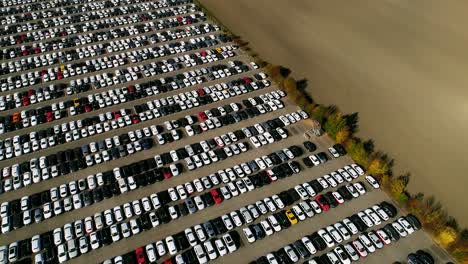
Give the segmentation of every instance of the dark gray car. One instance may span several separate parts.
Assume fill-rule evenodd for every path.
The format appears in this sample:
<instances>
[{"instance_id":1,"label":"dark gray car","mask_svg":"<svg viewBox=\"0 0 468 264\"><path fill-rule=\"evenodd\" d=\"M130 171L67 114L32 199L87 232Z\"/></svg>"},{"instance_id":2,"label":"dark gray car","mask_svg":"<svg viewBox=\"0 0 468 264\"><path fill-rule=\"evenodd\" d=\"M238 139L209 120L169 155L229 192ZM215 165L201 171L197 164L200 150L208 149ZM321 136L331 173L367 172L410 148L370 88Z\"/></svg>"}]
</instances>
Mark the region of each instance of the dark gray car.
<instances>
[{"instance_id":1,"label":"dark gray car","mask_svg":"<svg viewBox=\"0 0 468 264\"><path fill-rule=\"evenodd\" d=\"M185 201L186 206L190 214L192 214L198 211L198 210L192 198L187 198Z\"/></svg>"}]
</instances>

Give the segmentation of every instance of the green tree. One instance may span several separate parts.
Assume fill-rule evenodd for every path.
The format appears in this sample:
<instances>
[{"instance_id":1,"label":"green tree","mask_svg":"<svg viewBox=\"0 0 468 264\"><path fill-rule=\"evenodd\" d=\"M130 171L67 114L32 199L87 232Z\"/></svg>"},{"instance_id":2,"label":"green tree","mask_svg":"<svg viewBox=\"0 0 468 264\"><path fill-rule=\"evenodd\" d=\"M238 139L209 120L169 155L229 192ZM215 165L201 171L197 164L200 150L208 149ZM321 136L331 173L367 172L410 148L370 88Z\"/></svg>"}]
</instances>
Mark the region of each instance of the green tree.
<instances>
[{"instance_id":1,"label":"green tree","mask_svg":"<svg viewBox=\"0 0 468 264\"><path fill-rule=\"evenodd\" d=\"M340 112L336 112L336 113L329 115L324 125L324 129L327 133L328 135L334 139L336 139L336 136L338 132L346 127L346 120L345 120Z\"/></svg>"},{"instance_id":2,"label":"green tree","mask_svg":"<svg viewBox=\"0 0 468 264\"><path fill-rule=\"evenodd\" d=\"M311 113L314 118L322 124L325 117L326 111L327 111L326 108L321 105L317 105L313 110L312 113Z\"/></svg>"}]
</instances>

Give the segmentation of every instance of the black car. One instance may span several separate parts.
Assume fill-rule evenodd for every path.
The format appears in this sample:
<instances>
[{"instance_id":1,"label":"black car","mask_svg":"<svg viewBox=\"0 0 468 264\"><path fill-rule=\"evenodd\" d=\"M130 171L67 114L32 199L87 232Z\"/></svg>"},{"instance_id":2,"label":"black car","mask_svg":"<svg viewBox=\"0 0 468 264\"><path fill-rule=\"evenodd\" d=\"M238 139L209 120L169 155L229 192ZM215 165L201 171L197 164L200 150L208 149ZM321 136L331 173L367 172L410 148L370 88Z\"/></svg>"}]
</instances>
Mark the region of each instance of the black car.
<instances>
[{"instance_id":1,"label":"black car","mask_svg":"<svg viewBox=\"0 0 468 264\"><path fill-rule=\"evenodd\" d=\"M215 231L211 222L212 221L207 221L203 223L203 227L205 231L209 238L211 238L215 236L216 236L216 231Z\"/></svg>"},{"instance_id":2,"label":"black car","mask_svg":"<svg viewBox=\"0 0 468 264\"><path fill-rule=\"evenodd\" d=\"M113 195L112 189L111 185L104 185L102 188L102 194L105 199L108 199L112 197Z\"/></svg>"},{"instance_id":3,"label":"black car","mask_svg":"<svg viewBox=\"0 0 468 264\"><path fill-rule=\"evenodd\" d=\"M290 227L291 225L291 223L287 217L286 218L285 211L283 210L280 212L274 213L275 218L276 218L283 229L286 229Z\"/></svg>"},{"instance_id":4,"label":"black car","mask_svg":"<svg viewBox=\"0 0 468 264\"><path fill-rule=\"evenodd\" d=\"M185 262L185 263L190 264L195 264L199 263L193 248L190 249L182 253L182 256ZM172 263L175 263L175 261L172 261Z\"/></svg>"},{"instance_id":5,"label":"black car","mask_svg":"<svg viewBox=\"0 0 468 264\"><path fill-rule=\"evenodd\" d=\"M168 210L166 206L161 206L163 207L158 208L155 213L162 223L168 223L171 219L170 215L169 214Z\"/></svg>"},{"instance_id":6,"label":"black car","mask_svg":"<svg viewBox=\"0 0 468 264\"><path fill-rule=\"evenodd\" d=\"M183 250L187 249L190 245L186 236L184 232L179 232L181 233L178 233L173 236L176 246L178 249L179 250Z\"/></svg>"},{"instance_id":7,"label":"black car","mask_svg":"<svg viewBox=\"0 0 468 264\"><path fill-rule=\"evenodd\" d=\"M317 154L317 156L321 163L324 163L328 161L329 159L328 155L324 152L321 152Z\"/></svg>"},{"instance_id":8,"label":"black car","mask_svg":"<svg viewBox=\"0 0 468 264\"><path fill-rule=\"evenodd\" d=\"M259 240L264 238L266 234L265 233L262 227L258 224L251 224L253 225L249 225L249 228L255 237L256 240Z\"/></svg>"},{"instance_id":9,"label":"black car","mask_svg":"<svg viewBox=\"0 0 468 264\"><path fill-rule=\"evenodd\" d=\"M303 144L306 149L310 152L312 152L316 150L317 148L317 146L313 143L310 141L304 141Z\"/></svg>"},{"instance_id":10,"label":"black car","mask_svg":"<svg viewBox=\"0 0 468 264\"><path fill-rule=\"evenodd\" d=\"M321 251L327 248L327 244L326 243L317 232L314 233L308 236L311 241L316 249L318 250L316 251Z\"/></svg>"},{"instance_id":11,"label":"black car","mask_svg":"<svg viewBox=\"0 0 468 264\"><path fill-rule=\"evenodd\" d=\"M305 165L309 168L314 167L314 163L312 161L309 157L306 157L302 159L302 160L304 164Z\"/></svg>"},{"instance_id":12,"label":"black car","mask_svg":"<svg viewBox=\"0 0 468 264\"><path fill-rule=\"evenodd\" d=\"M296 251L302 258L308 258L310 255L310 253L305 247L301 240L298 240L293 243L292 242L292 246Z\"/></svg>"},{"instance_id":13,"label":"black car","mask_svg":"<svg viewBox=\"0 0 468 264\"><path fill-rule=\"evenodd\" d=\"M142 229L148 230L152 228L152 224L149 218L149 215L148 214L145 214L141 215L139 219L142 227L144 228Z\"/></svg>"},{"instance_id":14,"label":"black car","mask_svg":"<svg viewBox=\"0 0 468 264\"><path fill-rule=\"evenodd\" d=\"M397 208L392 204L388 202L384 201L379 204L382 209L387 213L390 218L395 217L397 214ZM362 184L360 185L364 186L366 185ZM419 223L419 220L418 221Z\"/></svg>"},{"instance_id":15,"label":"black car","mask_svg":"<svg viewBox=\"0 0 468 264\"><path fill-rule=\"evenodd\" d=\"M348 218L356 225L356 226L359 231L360 232L364 232L366 231L368 227L367 226L358 215L355 214Z\"/></svg>"},{"instance_id":16,"label":"black car","mask_svg":"<svg viewBox=\"0 0 468 264\"><path fill-rule=\"evenodd\" d=\"M339 205L338 203L332 194L332 192L328 192L322 195L322 197L327 201L331 208L334 208L338 206Z\"/></svg>"},{"instance_id":17,"label":"black car","mask_svg":"<svg viewBox=\"0 0 468 264\"><path fill-rule=\"evenodd\" d=\"M422 250L418 250L417 249L416 254L421 261L425 264L433 264L435 263L434 259L432 255L426 251Z\"/></svg>"},{"instance_id":18,"label":"black car","mask_svg":"<svg viewBox=\"0 0 468 264\"><path fill-rule=\"evenodd\" d=\"M421 228L422 226L420 221L419 220L416 216L412 214L408 214L405 218L415 229L416 230L422 229Z\"/></svg>"},{"instance_id":19,"label":"black car","mask_svg":"<svg viewBox=\"0 0 468 264\"><path fill-rule=\"evenodd\" d=\"M216 218L212 220L211 219L211 223L215 230L217 234L223 234L227 231L226 227L223 222L221 218L219 217Z\"/></svg>"},{"instance_id":20,"label":"black car","mask_svg":"<svg viewBox=\"0 0 468 264\"><path fill-rule=\"evenodd\" d=\"M303 155L304 151L303 150L300 146L292 145L294 146L290 146L289 149L294 155L295 157L299 157L299 156Z\"/></svg>"},{"instance_id":21,"label":"black car","mask_svg":"<svg viewBox=\"0 0 468 264\"><path fill-rule=\"evenodd\" d=\"M313 180L309 182L310 186L314 189L315 193L319 193L323 191L324 189L322 185L316 180Z\"/></svg>"},{"instance_id":22,"label":"black car","mask_svg":"<svg viewBox=\"0 0 468 264\"><path fill-rule=\"evenodd\" d=\"M278 194L278 195L282 202L287 206L292 205L294 202L293 196L292 198L288 191L284 191Z\"/></svg>"},{"instance_id":23,"label":"black car","mask_svg":"<svg viewBox=\"0 0 468 264\"><path fill-rule=\"evenodd\" d=\"M347 153L344 147L340 144L336 144L332 146L334 147L333 148L337 151L340 156L346 155Z\"/></svg>"},{"instance_id":24,"label":"black car","mask_svg":"<svg viewBox=\"0 0 468 264\"><path fill-rule=\"evenodd\" d=\"M352 195L346 187L347 186L342 186L337 189L338 193L342 196L345 201L348 201L353 199L353 196Z\"/></svg>"},{"instance_id":25,"label":"black car","mask_svg":"<svg viewBox=\"0 0 468 264\"><path fill-rule=\"evenodd\" d=\"M112 240L111 237L110 227L106 227L99 231L98 230L98 235L100 238L101 244L102 242L105 246L106 245L110 244Z\"/></svg>"},{"instance_id":26,"label":"black car","mask_svg":"<svg viewBox=\"0 0 468 264\"><path fill-rule=\"evenodd\" d=\"M383 229L388 236L394 241L398 241L400 238L400 236L398 232L391 224L388 224L384 226Z\"/></svg>"}]
</instances>

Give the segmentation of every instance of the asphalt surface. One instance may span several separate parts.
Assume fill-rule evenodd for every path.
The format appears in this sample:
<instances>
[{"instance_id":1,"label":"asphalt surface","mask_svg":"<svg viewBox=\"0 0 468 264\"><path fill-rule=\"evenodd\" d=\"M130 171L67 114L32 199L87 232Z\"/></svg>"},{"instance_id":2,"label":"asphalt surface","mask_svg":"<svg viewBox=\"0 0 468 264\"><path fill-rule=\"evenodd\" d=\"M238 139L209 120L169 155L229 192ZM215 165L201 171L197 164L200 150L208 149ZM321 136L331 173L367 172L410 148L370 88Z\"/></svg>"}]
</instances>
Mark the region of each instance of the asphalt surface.
<instances>
[{"instance_id":1,"label":"asphalt surface","mask_svg":"<svg viewBox=\"0 0 468 264\"><path fill-rule=\"evenodd\" d=\"M290 188L296 185L319 177L354 162L347 156L332 160L320 166L304 170L298 174L223 202L220 206L211 207L197 213L183 217L171 222L100 248L69 261L69 263L98 263L118 255L122 255L137 248L162 239L169 235L177 233L191 226L236 210L243 206ZM253 148L244 153L190 172L186 171L179 176L129 192L77 210L73 210L47 220L29 225L0 236L0 245L7 245L15 241L26 239L39 234L117 206L210 174L222 169L236 165L293 145L300 145L306 140L302 134L309 128L308 121L302 121L287 127L290 136L286 139L257 149ZM240 249L234 253L218 259L212 263L247 263L261 256L278 249L302 237L352 214L380 202L390 200L381 190L372 190L366 195L300 223L288 229L252 244L243 239ZM183 139L164 145L157 145L149 150L145 150L129 156L90 167L68 175L46 180L18 190L0 194L0 202L9 201L56 187L69 182L85 178L89 175L119 167L197 142L286 114L299 109L287 99L283 97L286 107L242 122L212 130L190 137L185 134ZM64 149L72 148L152 125L175 119L204 110L234 102L240 103L244 99L267 93L279 89L275 84L270 87L170 115L113 130L68 143L0 162L0 168L37 157L48 155ZM383 249L362 261L364 263L390 263L397 260L403 261L408 253L421 248L431 251L440 264L449 260L447 254L435 245L423 231L419 231L411 236ZM164 93L74 116L70 116L56 121L0 135L0 139L27 133L59 124L133 106L147 101L197 89L220 82L225 82L245 76L250 76L260 71L251 69L249 72L193 86ZM209 64L202 65L122 84L106 87L102 89L93 89L87 92L20 108L20 110L30 109L56 102L141 82L168 76L172 76L184 71L189 71L215 64L224 64L231 60L240 60L247 64L253 60L240 50L236 50L238 56ZM318 151L324 151L334 143L326 136L311 139L318 147ZM67 79L66 81L109 71L113 72L116 68L105 70ZM185 54L181 53L151 61L157 61ZM1 96L16 91L0 92ZM211 32L203 35L216 34L220 32ZM126 64L123 68L137 64ZM12 112L4 111L0 115ZM226 43L215 47L232 44ZM158 260L159 264L165 258ZM154 45L158 46L167 42ZM264 218L260 217L256 222Z\"/></svg>"}]
</instances>

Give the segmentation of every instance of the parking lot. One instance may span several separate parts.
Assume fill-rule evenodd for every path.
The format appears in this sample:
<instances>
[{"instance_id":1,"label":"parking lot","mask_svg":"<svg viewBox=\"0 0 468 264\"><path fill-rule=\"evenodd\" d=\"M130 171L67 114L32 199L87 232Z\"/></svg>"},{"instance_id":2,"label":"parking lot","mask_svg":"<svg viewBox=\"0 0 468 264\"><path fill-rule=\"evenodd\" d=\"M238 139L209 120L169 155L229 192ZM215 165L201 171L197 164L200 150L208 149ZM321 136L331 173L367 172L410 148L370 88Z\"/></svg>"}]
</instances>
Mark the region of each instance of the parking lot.
<instances>
[{"instance_id":1,"label":"parking lot","mask_svg":"<svg viewBox=\"0 0 468 264\"><path fill-rule=\"evenodd\" d=\"M293 104L287 97L240 48L190 1L48 1L3 1L0 17L3 26L10 25L2 34L2 71L0 75L0 194L1 214L0 263L204 263L208 261L218 263L293 263L302 251L297 247L289 253L280 249L307 235L321 241L315 231L342 220L390 199L381 191L373 187L359 167L326 136L307 138L303 134L311 128L307 114ZM370 223L347 241L336 240L325 249L307 253L300 262L324 255L317 263L327 263L326 253L358 238L363 233L377 235L373 231L398 220L405 229L387 246L361 259L362 263L405 261L408 254L421 248L430 253L439 264L450 260L413 221L406 221L402 212L385 219L371 209L376 218L365 212L356 225L369 218ZM254 230L254 224L268 234L249 242L244 229ZM32 10L27 13L16 13L14 6ZM274 260L259 259L274 251ZM265 221L266 217L280 222L281 226ZM266 232L268 223L277 231ZM349 257L341 257L341 263L349 263ZM58 5L66 16L54 10ZM14 23L26 27L14 30ZM375 245L388 242L384 239Z\"/></svg>"}]
</instances>

